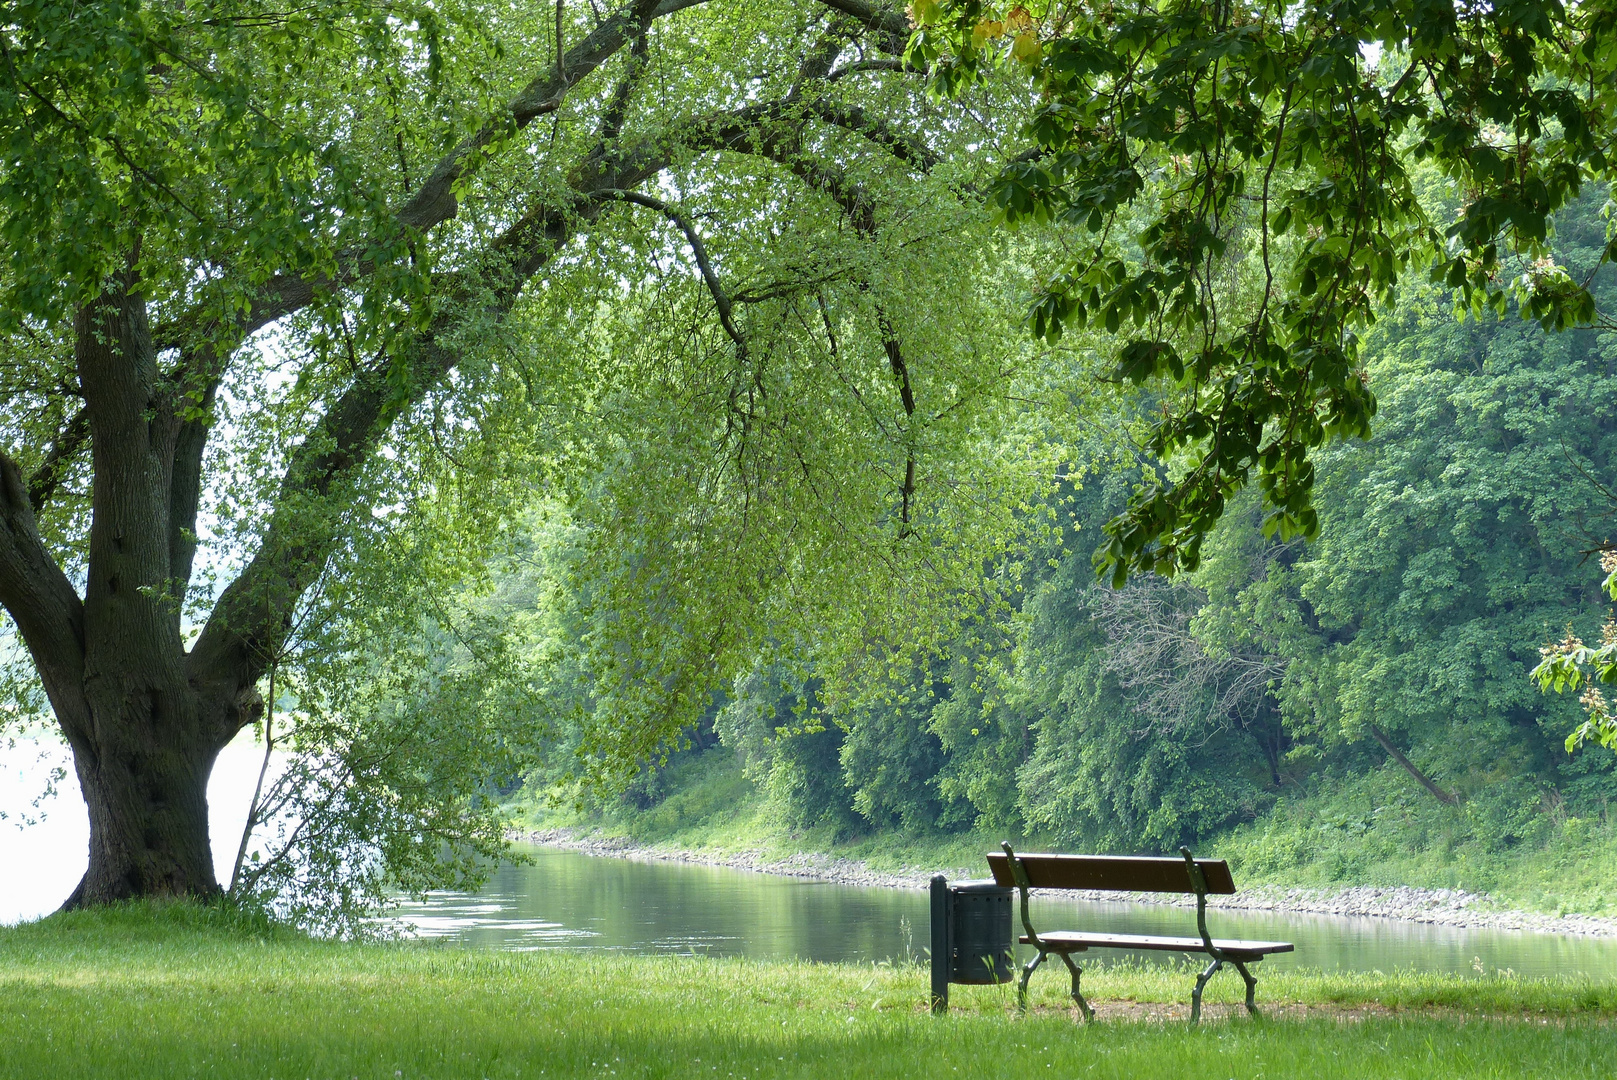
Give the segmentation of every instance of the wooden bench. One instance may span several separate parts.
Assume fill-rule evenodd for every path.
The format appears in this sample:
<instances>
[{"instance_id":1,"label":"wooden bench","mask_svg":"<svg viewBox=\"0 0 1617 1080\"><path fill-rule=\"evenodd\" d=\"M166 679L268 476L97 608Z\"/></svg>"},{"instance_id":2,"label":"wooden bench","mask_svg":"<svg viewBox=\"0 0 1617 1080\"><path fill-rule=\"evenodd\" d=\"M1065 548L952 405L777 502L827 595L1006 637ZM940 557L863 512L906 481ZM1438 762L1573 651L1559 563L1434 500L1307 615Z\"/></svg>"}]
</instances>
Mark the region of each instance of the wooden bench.
<instances>
[{"instance_id":1,"label":"wooden bench","mask_svg":"<svg viewBox=\"0 0 1617 1080\"><path fill-rule=\"evenodd\" d=\"M986 855L997 884L1019 889L1021 922L1026 933L1018 940L1037 949L1039 954L1023 969L1018 996L1018 1008L1025 1011L1028 982L1034 972L1050 954L1059 956L1071 972L1072 996L1087 1022L1094 1014L1080 992L1081 968L1073 962L1071 954L1099 948L1203 953L1213 959L1199 975L1192 993L1191 1022L1198 1023L1204 986L1226 962L1236 968L1246 983L1246 1009L1256 1016L1255 994L1256 980L1247 967L1270 954L1294 951L1292 943L1211 938L1206 925L1206 897L1210 894L1233 895L1236 890L1226 861L1193 859L1189 848L1180 848L1182 858L1092 856L1060 854L1016 854L1008 843L1002 843L1003 852ZM1061 931L1041 933L1035 930L1029 917L1029 889L1097 890L1196 894L1198 938Z\"/></svg>"}]
</instances>

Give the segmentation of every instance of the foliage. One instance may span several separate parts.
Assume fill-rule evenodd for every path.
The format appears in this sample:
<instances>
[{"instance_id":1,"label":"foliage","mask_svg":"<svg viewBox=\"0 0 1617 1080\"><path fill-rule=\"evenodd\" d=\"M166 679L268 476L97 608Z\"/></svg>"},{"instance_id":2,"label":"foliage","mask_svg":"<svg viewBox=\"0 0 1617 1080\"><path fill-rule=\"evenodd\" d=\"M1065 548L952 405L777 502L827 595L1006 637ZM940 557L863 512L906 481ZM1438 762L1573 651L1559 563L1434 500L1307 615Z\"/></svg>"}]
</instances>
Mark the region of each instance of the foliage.
<instances>
[{"instance_id":1,"label":"foliage","mask_svg":"<svg viewBox=\"0 0 1617 1080\"><path fill-rule=\"evenodd\" d=\"M361 935L398 896L446 887L476 887L505 847L506 816L499 805L499 790L528 766L546 727L536 721L521 662L495 600L479 594L476 550L455 550L466 533L440 505L412 516L372 522L352 529L349 545L307 597L285 649L272 668L274 696L255 734L265 747L265 775L254 798L239 865L226 882L230 897L322 934Z\"/></svg>"},{"instance_id":2,"label":"foliage","mask_svg":"<svg viewBox=\"0 0 1617 1080\"><path fill-rule=\"evenodd\" d=\"M1617 850L1617 830L1609 811L1603 819L1599 803L1586 802L1575 811L1563 805L1551 811L1524 798L1517 785L1502 783L1476 790L1458 807L1445 806L1414 785L1401 767L1389 761L1379 767L1327 777L1305 795L1288 793L1281 804L1256 821L1240 824L1218 837L1209 851L1229 860L1239 882L1332 890L1352 886L1391 888L1410 885L1485 894L1499 906L1559 914L1575 912L1609 917L1614 909L1614 878L1608 869Z\"/></svg>"},{"instance_id":3,"label":"foliage","mask_svg":"<svg viewBox=\"0 0 1617 1080\"><path fill-rule=\"evenodd\" d=\"M1605 748L1617 750L1617 723L1603 692L1595 683L1617 681L1617 624L1609 617L1601 626L1601 645L1596 648L1587 647L1570 627L1562 640L1549 643L1541 648L1541 662L1531 673L1542 691L1559 693L1585 685L1579 700L1588 718L1567 737L1566 746L1569 753L1587 741L1593 740ZM1601 587L1613 600L1617 600L1617 554L1607 550L1601 554L1601 566L1607 575Z\"/></svg>"},{"instance_id":4,"label":"foliage","mask_svg":"<svg viewBox=\"0 0 1617 1080\"><path fill-rule=\"evenodd\" d=\"M1427 4L1401 0L1292 4L1273 2L1075 4L1032 2L1008 8L978 0L917 0L910 58L930 65L937 91L954 95L996 69L1022 71L1034 92L1025 129L1031 148L1002 170L991 195L1007 223L1054 221L1068 238L1071 255L1054 266L1030 311L1033 333L1052 342L1069 326L1099 324L1121 337L1112 354L1117 379L1160 386L1165 396L1149 442L1152 455L1173 467L1173 482L1149 484L1111 524L1096 560L1118 585L1132 572L1195 570L1205 536L1255 472L1266 510L1265 534L1316 536L1322 529L1315 491L1321 447L1336 438L1367 437L1377 406L1360 341L1384 304L1424 269L1472 313L1518 311L1550 330L1598 322L1591 277L1615 250L1600 242L1590 265L1558 263L1551 246L1553 215L1613 168L1607 154L1617 116L1616 10L1606 3ZM1423 198L1416 163L1455 196L1440 208Z\"/></svg>"},{"instance_id":5,"label":"foliage","mask_svg":"<svg viewBox=\"0 0 1617 1080\"><path fill-rule=\"evenodd\" d=\"M1617 757L1597 745L1571 756L1564 743L1580 722L1571 703L1543 698L1523 676L1536 660L1527 644L1570 622L1586 635L1598 625L1600 597L1587 581L1584 552L1608 519L1608 500L1591 481L1616 467L1611 336L1587 329L1551 334L1530 320L1451 317L1443 289L1414 282L1364 339L1364 367L1382 403L1376 441L1325 448L1317 456L1321 533L1312 543L1265 534L1255 491L1237 496L1195 573L1171 579L1143 574L1119 592L1095 584L1079 551L1162 466L1128 444L1155 403L1120 399L1087 442L1068 440L1074 462L1041 508L1048 527L1023 553L1012 617L999 623L1014 649L977 624L883 698L826 718L847 725L841 760L825 758L817 814L830 796L859 816L837 830L845 843L947 845L993 830L1098 850L1160 852L1187 843L1239 851L1263 877L1338 883L1383 871L1422 884L1512 888L1526 904L1569 893L1532 876L1562 858L1576 830L1609 830ZM1583 273L1597 267L1604 241L1594 193L1557 218L1556 258ZM1309 831L1339 819L1373 823L1372 833ZM1569 902L1591 905L1604 885L1586 881ZM760 737L745 752L766 763L776 745ZM1592 283L1604 304L1614 284L1607 272ZM1498 867L1496 880L1478 876L1479 861Z\"/></svg>"},{"instance_id":6,"label":"foliage","mask_svg":"<svg viewBox=\"0 0 1617 1080\"><path fill-rule=\"evenodd\" d=\"M1455 777L1472 774L1464 789L1517 784L1519 804L1605 790L1608 759L1603 754L1583 765L1568 760L1561 746L1572 726L1569 710L1535 700L1521 673L1534 663L1528 644L1556 626L1591 621L1595 596L1582 577L1583 550L1605 507L1589 477L1610 473L1615 451L1606 403L1612 393L1609 335L1586 330L1551 336L1532 324L1486 320L1454 323L1433 291L1411 291L1370 338L1372 384L1384 389L1381 439L1364 448L1336 450L1320 457L1321 490L1333 493L1320 543L1252 591L1222 632L1239 636L1261 628L1293 642L1294 661L1277 693L1289 720L1329 743L1383 731L1430 747L1428 762ZM1559 257L1575 268L1593 270L1602 242L1589 202L1559 218ZM1602 274L1595 294L1608 300L1613 283Z\"/></svg>"},{"instance_id":7,"label":"foliage","mask_svg":"<svg viewBox=\"0 0 1617 1080\"><path fill-rule=\"evenodd\" d=\"M486 796L522 764L576 783L653 789L638 767L711 730L711 713L738 673L787 660L810 665L824 701L848 712L979 613L1004 611L1014 574L984 584L980 567L1010 558L1056 468L1051 435L1083 411L1076 362L1043 363L1006 321L1038 236L1007 242L984 220L979 193L1000 159L1012 82L988 80L970 107L932 102L901 54L906 26L899 10L857 0L582 4L365 2L285 9L248 0L184 4L23 0L0 23L0 224L9 260L0 275L0 594L16 634L3 724L51 716L84 754L115 733L140 746L117 760L184 763L176 777L133 776L129 788L166 807L202 804L164 786L201 786L214 752L247 726L268 724L296 760L268 795L272 847L241 880L312 917L335 901L461 880L499 831ZM206 895L216 888L199 810L178 841L129 821L159 869L92 864L91 901L129 890ZM502 555L504 536L544 512L552 537ZM837 761L842 730L826 729L813 761ZM489 581L528 590L483 607ZM103 701L87 685L143 686Z\"/></svg>"}]
</instances>

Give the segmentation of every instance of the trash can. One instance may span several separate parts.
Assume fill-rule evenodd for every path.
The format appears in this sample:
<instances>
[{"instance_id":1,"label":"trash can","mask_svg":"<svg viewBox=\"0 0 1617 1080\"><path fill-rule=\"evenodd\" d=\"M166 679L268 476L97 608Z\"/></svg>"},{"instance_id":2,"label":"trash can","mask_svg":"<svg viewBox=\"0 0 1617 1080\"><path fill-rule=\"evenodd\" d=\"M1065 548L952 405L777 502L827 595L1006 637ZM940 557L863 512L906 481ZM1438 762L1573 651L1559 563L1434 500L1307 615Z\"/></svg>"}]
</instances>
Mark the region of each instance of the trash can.
<instances>
[{"instance_id":1,"label":"trash can","mask_svg":"<svg viewBox=\"0 0 1617 1080\"><path fill-rule=\"evenodd\" d=\"M931 944L932 1006L934 1013L947 1010L949 984L996 984L1012 981L1014 974L1012 905L1014 890L997 884L993 879L950 883L942 874L931 879Z\"/></svg>"}]
</instances>

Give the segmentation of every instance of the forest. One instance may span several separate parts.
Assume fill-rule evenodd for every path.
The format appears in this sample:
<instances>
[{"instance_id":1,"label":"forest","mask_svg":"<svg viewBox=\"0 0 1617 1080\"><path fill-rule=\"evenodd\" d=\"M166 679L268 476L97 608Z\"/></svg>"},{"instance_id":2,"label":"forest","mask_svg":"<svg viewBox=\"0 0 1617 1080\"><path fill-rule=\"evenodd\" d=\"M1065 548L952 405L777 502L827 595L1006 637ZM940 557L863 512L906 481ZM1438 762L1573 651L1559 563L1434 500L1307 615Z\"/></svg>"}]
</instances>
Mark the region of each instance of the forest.
<instances>
[{"instance_id":1,"label":"forest","mask_svg":"<svg viewBox=\"0 0 1617 1080\"><path fill-rule=\"evenodd\" d=\"M1323 883L1512 886L1529 901L1602 903L1602 877L1557 863L1531 886L1499 868L1559 851L1574 864L1612 834L1617 754L1596 744L1567 749L1584 713L1570 696L1544 695L1528 676L1545 644L1571 629L1591 639L1607 611L1596 548L1610 535L1614 498L1601 481L1617 463L1617 335L1596 328L1553 335L1516 315L1459 321L1444 291L1416 285L1371 329L1364 346L1369 383L1380 400L1375 439L1334 445L1320 456L1318 539L1265 535L1253 495L1234 504L1193 574L1137 577L1119 592L1096 582L1091 556L1102 529L1159 463L1140 451L1138 432L1149 398L1121 397L1041 503L1026 509L1036 543L988 575L1004 586L957 635L852 708L823 702L814 663L784 654L740 671L677 741L604 798L577 782L593 709L586 681L549 685L544 714L561 718L523 796L539 820L585 821L640 833L673 832L748 809L771 831L828 847L870 836L985 839L1002 834L1041 836L1064 849L1154 853L1214 843L1256 878ZM562 535L552 525L501 566L495 608L549 612L528 631L534 650L564 637L571 598L539 587ZM1594 271L1604 242L1603 199L1591 194L1557 219L1556 257L1578 272Z\"/></svg>"}]
</instances>

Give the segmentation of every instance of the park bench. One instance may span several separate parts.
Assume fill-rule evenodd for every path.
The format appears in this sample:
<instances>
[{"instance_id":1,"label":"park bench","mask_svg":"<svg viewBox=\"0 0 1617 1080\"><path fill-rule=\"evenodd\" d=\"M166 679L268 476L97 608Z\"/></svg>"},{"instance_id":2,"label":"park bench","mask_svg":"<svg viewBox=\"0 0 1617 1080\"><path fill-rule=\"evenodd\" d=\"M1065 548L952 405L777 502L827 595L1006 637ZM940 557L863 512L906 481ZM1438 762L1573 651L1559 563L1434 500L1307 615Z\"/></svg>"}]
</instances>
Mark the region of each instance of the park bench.
<instances>
[{"instance_id":1,"label":"park bench","mask_svg":"<svg viewBox=\"0 0 1617 1080\"><path fill-rule=\"evenodd\" d=\"M1023 968L1017 1003L1025 1011L1028 983L1035 970L1052 954L1060 957L1071 973L1072 996L1087 1022L1094 1014L1080 992L1081 968L1072 960L1072 954L1093 949L1126 949L1207 954L1212 960L1198 977L1192 994L1191 1023L1199 1022L1202 993L1207 981L1227 963L1235 967L1246 983L1245 1008L1256 1016L1255 994L1256 980L1247 967L1268 955L1293 951L1292 943L1211 938L1206 924L1206 899L1209 894L1234 895L1235 886L1226 861L1194 859L1188 848L1180 848L1182 858L1091 856L1062 854L1016 854L1007 842L1002 844L1003 852L987 855L997 885L1019 889L1020 915L1025 934L1019 940L1038 949L1038 955ZM1197 895L1197 938L1070 931L1038 932L1031 922L1028 902L1030 889L1180 893Z\"/></svg>"}]
</instances>

